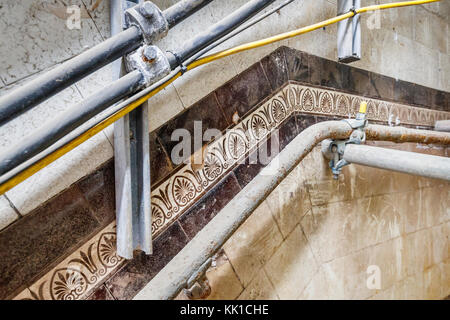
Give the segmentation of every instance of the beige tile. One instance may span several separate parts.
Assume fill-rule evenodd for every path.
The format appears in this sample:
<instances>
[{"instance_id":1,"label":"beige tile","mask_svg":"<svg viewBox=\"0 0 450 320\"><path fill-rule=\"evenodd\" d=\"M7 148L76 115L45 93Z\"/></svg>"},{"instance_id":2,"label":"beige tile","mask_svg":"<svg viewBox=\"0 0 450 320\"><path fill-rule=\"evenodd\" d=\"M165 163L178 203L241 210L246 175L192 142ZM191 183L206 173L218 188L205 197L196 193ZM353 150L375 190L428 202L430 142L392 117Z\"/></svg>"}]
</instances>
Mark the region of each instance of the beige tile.
<instances>
[{"instance_id":1,"label":"beige tile","mask_svg":"<svg viewBox=\"0 0 450 320\"><path fill-rule=\"evenodd\" d=\"M18 215L15 211L11 206L5 196L0 196L0 230L4 229L6 227L20 217Z\"/></svg>"},{"instance_id":2,"label":"beige tile","mask_svg":"<svg viewBox=\"0 0 450 320\"><path fill-rule=\"evenodd\" d=\"M192 70L176 80L173 84L177 90L184 106L190 106L232 78L237 74L229 57L209 63Z\"/></svg>"},{"instance_id":3,"label":"beige tile","mask_svg":"<svg viewBox=\"0 0 450 320\"><path fill-rule=\"evenodd\" d=\"M404 258L407 276L415 275L413 274L423 273L424 270L432 266L433 262L433 251L431 230L427 229L424 229L407 235L403 238Z\"/></svg>"},{"instance_id":4,"label":"beige tile","mask_svg":"<svg viewBox=\"0 0 450 320\"><path fill-rule=\"evenodd\" d=\"M322 265L324 271L324 275L328 286L328 299L366 299L376 293L376 290L367 288L367 280L369 276L367 273L367 269L370 265L369 252L365 251L361 251L339 258Z\"/></svg>"},{"instance_id":5,"label":"beige tile","mask_svg":"<svg viewBox=\"0 0 450 320\"><path fill-rule=\"evenodd\" d=\"M247 286L237 300L278 300L279 298L276 292L265 273L264 269L260 269L256 274L256 275L249 285Z\"/></svg>"},{"instance_id":6,"label":"beige tile","mask_svg":"<svg viewBox=\"0 0 450 320\"><path fill-rule=\"evenodd\" d=\"M347 255L356 250L358 245L357 218L357 210L355 210L354 202L348 201L344 202L333 203L326 205L313 207L311 212L305 215L301 222L301 225L315 255L322 263Z\"/></svg>"},{"instance_id":7,"label":"beige tile","mask_svg":"<svg viewBox=\"0 0 450 320\"><path fill-rule=\"evenodd\" d=\"M81 28L69 30L66 25L67 18L66 13L66 5L59 2L55 4L44 1L16 1L8 0L2 2L3 6L0 15L0 27L2 31L2 36L0 42L0 73L8 84L68 59L76 55L100 42L102 38L89 16L82 15ZM77 0L72 3L83 8L82 0Z\"/></svg>"},{"instance_id":8,"label":"beige tile","mask_svg":"<svg viewBox=\"0 0 450 320\"><path fill-rule=\"evenodd\" d=\"M107 138L103 133L99 133L46 167L10 190L6 194L21 214L26 214L44 202L68 187L73 183L80 179L94 170L113 156L113 150Z\"/></svg>"},{"instance_id":9,"label":"beige tile","mask_svg":"<svg viewBox=\"0 0 450 320\"><path fill-rule=\"evenodd\" d=\"M318 266L306 239L301 229L300 225L298 225L264 267L271 282L274 286L280 299L296 299L303 291L314 275L318 270Z\"/></svg>"},{"instance_id":10,"label":"beige tile","mask_svg":"<svg viewBox=\"0 0 450 320\"><path fill-rule=\"evenodd\" d=\"M183 106L174 86L171 84L152 98L148 100L149 110L149 132L153 131L174 117L183 110Z\"/></svg>"},{"instance_id":11,"label":"beige tile","mask_svg":"<svg viewBox=\"0 0 450 320\"><path fill-rule=\"evenodd\" d=\"M244 287L248 285L255 275L257 270L261 268L272 255L282 242L282 236L278 228L266 203L263 202L239 228L224 245L225 252Z\"/></svg>"},{"instance_id":12,"label":"beige tile","mask_svg":"<svg viewBox=\"0 0 450 320\"><path fill-rule=\"evenodd\" d=\"M432 264L438 264L444 261L448 258L449 246L449 235L448 231L450 231L449 227L450 223L446 223L448 224L443 224L435 226L430 229L432 250Z\"/></svg>"},{"instance_id":13,"label":"beige tile","mask_svg":"<svg viewBox=\"0 0 450 320\"><path fill-rule=\"evenodd\" d=\"M232 300L237 298L241 292L242 292L243 288L232 267L228 259L223 252L214 262L214 266L210 267L206 274L208 280L211 288L211 293L207 299L210 300Z\"/></svg>"},{"instance_id":14,"label":"beige tile","mask_svg":"<svg viewBox=\"0 0 450 320\"><path fill-rule=\"evenodd\" d=\"M330 299L330 295L329 291L332 290L336 294L340 287L334 286L330 286L329 279L327 278L323 267L320 267L319 271L315 274L305 289L297 298L299 300L326 300Z\"/></svg>"},{"instance_id":15,"label":"beige tile","mask_svg":"<svg viewBox=\"0 0 450 320\"><path fill-rule=\"evenodd\" d=\"M303 174L301 166L297 166L277 187L268 197L266 201L272 211L283 236L286 237L295 227L300 221L303 216L311 209L311 205L308 193L304 185Z\"/></svg>"},{"instance_id":16,"label":"beige tile","mask_svg":"<svg viewBox=\"0 0 450 320\"><path fill-rule=\"evenodd\" d=\"M441 275L441 271L438 265L433 265L433 266L424 271L423 277L424 285L424 289L425 299L430 300L440 300L444 298L441 294L441 289L443 285Z\"/></svg>"},{"instance_id":17,"label":"beige tile","mask_svg":"<svg viewBox=\"0 0 450 320\"><path fill-rule=\"evenodd\" d=\"M386 195L374 196L358 200L353 202L354 209L356 212L356 216L358 227L356 228L357 238L357 248L360 249L383 242L401 235L403 227L403 220L409 213L409 207L407 204L416 198L400 193L395 193ZM418 208L414 207L414 211Z\"/></svg>"}]
</instances>

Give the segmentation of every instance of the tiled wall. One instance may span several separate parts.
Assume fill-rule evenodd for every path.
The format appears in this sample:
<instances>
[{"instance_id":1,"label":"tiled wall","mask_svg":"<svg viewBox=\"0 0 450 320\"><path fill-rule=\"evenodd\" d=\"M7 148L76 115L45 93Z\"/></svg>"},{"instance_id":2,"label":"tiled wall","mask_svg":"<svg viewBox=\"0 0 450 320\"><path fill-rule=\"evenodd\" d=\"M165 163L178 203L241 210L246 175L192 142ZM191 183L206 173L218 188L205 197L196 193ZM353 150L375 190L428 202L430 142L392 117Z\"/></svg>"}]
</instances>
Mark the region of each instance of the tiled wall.
<instances>
[{"instance_id":1,"label":"tiled wall","mask_svg":"<svg viewBox=\"0 0 450 320\"><path fill-rule=\"evenodd\" d=\"M0 9L0 22L4 35L0 40L2 42L0 55L3 60L0 66L0 95L92 46L109 36L109 1L103 0L97 8L95 0L73 0L64 2L69 5L78 5L81 9L82 22L80 30L70 30L65 26L67 15L61 2L49 0L29 1L6 0ZM362 16L363 59L352 65L368 70L441 90L450 90L449 78L448 27L449 6L447 0L432 4L381 12L380 29L369 30L366 23L368 16ZM241 53L199 68L187 74L153 98L150 103L150 131L154 130L281 45L285 45L333 60L336 60L336 25L325 29L250 51ZM112 157L112 127L110 127L7 193L7 201L2 201L0 215L0 229L28 213L84 176L92 172ZM0 152L8 149L11 145L85 97L107 86L112 80L109 66L104 68L60 93L46 102L0 129ZM336 15L336 0L297 0L276 14L225 43L222 48L265 37L310 24ZM164 50L176 49L186 38L198 33L242 5L246 0L215 1L170 31L169 36L158 43ZM165 10L177 0L156 0L155 3ZM366 5L381 2L378 0L364 0L361 5ZM277 0L269 9L283 1Z\"/></svg>"},{"instance_id":2,"label":"tiled wall","mask_svg":"<svg viewBox=\"0 0 450 320\"><path fill-rule=\"evenodd\" d=\"M271 133L278 131L280 150L305 128L319 121L345 117L353 112L359 98L364 95L369 103L369 117L373 121L386 123L391 112L398 115L402 125L430 128L435 120L448 117L448 94L409 83L403 84L413 92L422 91L427 100L424 104L422 95L398 95L399 87L394 79L356 69L298 51L283 47L271 54L204 98L163 126L152 132L152 211L155 237L154 254L150 257L138 252L133 260L126 262L116 256L114 246L115 241L113 163L109 162L97 171L81 180L59 195L0 233L1 274L4 275L0 282L2 298L67 299L73 297L55 283L62 277L68 281L81 277L84 281L75 298L113 297L117 299L131 298L159 272L167 262L263 168L262 164L242 164L227 151L229 161L224 161L224 153L219 158L226 167L214 178L202 168L191 165L175 166L168 156L172 146L165 137L175 128L192 129L193 121L202 120L208 123L208 127L233 128L232 132L245 125L250 128L249 122L258 114L260 119L271 124L260 139L259 148L265 148L272 143ZM264 234L265 221L274 221L269 236L264 236L264 245L254 250L261 251L267 245L268 251L260 263L264 264L299 222L302 214L311 210L311 193L316 191L313 206L339 201L349 200L348 193L359 189L346 180L344 184L334 185L324 164L320 173L326 178L318 182L311 181L302 193L302 201L288 204L298 214L290 214L290 210L273 208L275 202L268 203L265 210L258 210L250 219L264 224L259 227L248 227ZM177 179L201 179L194 184L194 196L185 203L180 204L166 186L176 183ZM246 288L253 280L242 275L242 286ZM250 143L248 151L241 154L244 159L255 150ZM279 191L287 200L291 199L292 191ZM228 145L219 139L209 146ZM249 265L244 260L242 271L254 264L249 258ZM238 125L232 124L232 116L238 113ZM342 93L336 88L344 88L349 93ZM268 145L260 144L268 137ZM315 97L313 106L308 97ZM344 174L343 179L349 179L350 175ZM235 272L240 268L233 265ZM362 86L364 78L367 84ZM301 189L303 185L293 187ZM237 248L234 253L239 256Z\"/></svg>"},{"instance_id":3,"label":"tiled wall","mask_svg":"<svg viewBox=\"0 0 450 320\"><path fill-rule=\"evenodd\" d=\"M210 299L442 299L450 294L449 226L450 186L444 182L354 165L345 168L338 182L334 181L326 161L321 154L320 146L315 148L271 194L225 244L214 267L208 270L207 277L212 288ZM371 290L365 285L369 275L366 270L373 265L379 266L381 273L381 288ZM403 150L448 156L447 151L441 148L428 149L412 144L402 145ZM384 147L399 147L389 143L375 143ZM186 299L182 292L177 299Z\"/></svg>"},{"instance_id":4,"label":"tiled wall","mask_svg":"<svg viewBox=\"0 0 450 320\"><path fill-rule=\"evenodd\" d=\"M106 130L0 198L0 229L17 220L0 233L0 298L49 298L48 284L60 266L74 259L89 257L91 264L102 267L93 270L97 277L79 298L83 298L92 293L91 298L106 297L121 299L133 297L187 242L212 217L249 181L261 170L261 166L244 164L234 168L226 177L196 198L196 205L183 213L181 219L167 227L155 241L155 255L150 257L139 254L129 263L118 260L100 235L113 233L114 205L114 190L112 178L112 130ZM448 111L448 93L347 66L294 50L283 48L255 65L251 65L277 46L244 53L199 69L190 75L186 75L152 99L150 120L153 190L164 183L165 178L180 169L168 157L173 146L168 138L174 128L184 127L192 131L192 120L201 119L208 126L224 129L234 125L235 113L243 120L262 101L278 91L289 79L345 91L349 93L442 111ZM437 39L432 33L425 40L427 47L421 45L415 31L402 38L399 31L392 31L383 24L381 29L373 34L384 35L381 40L373 39L374 46L384 48L376 56L370 51L358 65L366 69L383 73L436 88L449 89L445 71L447 55L441 44L448 38ZM111 81L108 67L73 86L2 129L0 133L2 150L40 125L52 115L59 113ZM296 10L288 9L271 18L270 31L261 26L244 33L229 44L260 38L334 15L336 6L332 1L320 0L323 11L307 9L318 6L318 1L306 0L293 2ZM177 46L187 33L194 34L242 4L241 0L223 2L216 1L197 14L200 24L185 23L170 32L172 36L163 40L161 46L168 49ZM22 14L39 17L20 24L39 43L54 40L35 26L51 19L66 32L62 22L53 17L54 11L24 2L7 1L8 6L24 6ZM102 1L101 6L83 20L83 28L76 32L79 43L89 39L91 46L108 34L108 1ZM298 48L303 48L320 56L334 59L335 29L327 28L304 38L282 42ZM280 128L281 144L286 144L303 128L323 119L314 116L289 119ZM26 74L17 69L17 79L6 81L4 75L15 70L14 66L0 71L5 91L27 79ZM417 70L422 70L424 65L438 61L438 65L430 65L429 69L436 73L431 77L406 71L413 60ZM392 57L401 50L420 55L403 57L394 63L381 57ZM24 63L32 67L28 74L35 74L50 66ZM62 46L50 51L54 57L64 56ZM37 46L30 48L31 57L38 56L43 51ZM107 255L88 255L105 245ZM440 13L427 10L427 22ZM273 228L273 237L282 241L288 237L284 233L280 239ZM242 286L247 288L252 279L241 280ZM239 73L239 75L213 92L218 86ZM267 259L277 249L272 247L266 255ZM106 267L104 258L115 258ZM444 1L438 8L448 10ZM392 41L383 38L387 34L394 37ZM92 1L85 1L86 8L90 8ZM171 243L169 251L165 243ZM171 4L165 0L164 6ZM445 16L438 21L446 21Z\"/></svg>"}]
</instances>

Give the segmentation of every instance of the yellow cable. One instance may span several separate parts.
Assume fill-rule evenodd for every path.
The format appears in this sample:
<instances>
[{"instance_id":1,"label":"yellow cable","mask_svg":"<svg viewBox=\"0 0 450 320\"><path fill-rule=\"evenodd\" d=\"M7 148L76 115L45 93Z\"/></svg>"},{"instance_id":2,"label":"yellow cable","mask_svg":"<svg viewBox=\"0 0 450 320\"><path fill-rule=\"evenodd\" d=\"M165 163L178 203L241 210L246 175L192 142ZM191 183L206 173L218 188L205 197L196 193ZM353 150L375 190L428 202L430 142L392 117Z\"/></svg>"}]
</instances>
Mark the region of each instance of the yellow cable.
<instances>
[{"instance_id":1,"label":"yellow cable","mask_svg":"<svg viewBox=\"0 0 450 320\"><path fill-rule=\"evenodd\" d=\"M84 142L136 108L181 76L180 71L164 84L133 102L103 121L93 127L73 140L19 173L4 183L0 185L0 195L4 193L23 181L79 145ZM220 59L233 54L259 47L275 42L290 38L313 31L352 17L357 13L361 13L392 8L423 4L441 1L439 0L423 0L419 1L409 1L369 6L358 9L354 12L350 12L312 25L264 39L241 45L209 55L195 61L188 65L186 69L190 70L213 61Z\"/></svg>"}]
</instances>

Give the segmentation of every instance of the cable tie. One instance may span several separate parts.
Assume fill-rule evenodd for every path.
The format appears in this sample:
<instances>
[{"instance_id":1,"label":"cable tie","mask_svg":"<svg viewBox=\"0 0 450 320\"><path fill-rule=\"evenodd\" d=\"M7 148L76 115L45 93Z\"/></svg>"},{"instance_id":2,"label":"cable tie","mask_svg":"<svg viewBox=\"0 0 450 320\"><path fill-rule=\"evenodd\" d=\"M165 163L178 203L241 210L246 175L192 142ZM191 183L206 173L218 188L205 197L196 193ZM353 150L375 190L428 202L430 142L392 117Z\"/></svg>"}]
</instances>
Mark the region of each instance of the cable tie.
<instances>
[{"instance_id":1,"label":"cable tie","mask_svg":"<svg viewBox=\"0 0 450 320\"><path fill-rule=\"evenodd\" d=\"M353 5L349 10L349 12L353 12L354 15L357 15L358 14L355 7Z\"/></svg>"},{"instance_id":2,"label":"cable tie","mask_svg":"<svg viewBox=\"0 0 450 320\"><path fill-rule=\"evenodd\" d=\"M183 75L187 70L187 68L183 63L180 57L176 52L168 51L166 52L170 52L175 58L179 67L180 67L181 75Z\"/></svg>"}]
</instances>

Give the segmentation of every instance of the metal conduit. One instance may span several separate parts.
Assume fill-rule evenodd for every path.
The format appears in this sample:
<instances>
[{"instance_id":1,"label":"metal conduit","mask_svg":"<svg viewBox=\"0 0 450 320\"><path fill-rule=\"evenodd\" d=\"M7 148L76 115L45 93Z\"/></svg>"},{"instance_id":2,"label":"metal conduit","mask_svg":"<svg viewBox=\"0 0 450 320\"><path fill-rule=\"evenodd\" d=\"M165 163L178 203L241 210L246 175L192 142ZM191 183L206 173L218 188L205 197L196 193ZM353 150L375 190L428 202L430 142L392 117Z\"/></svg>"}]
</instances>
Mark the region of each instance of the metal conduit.
<instances>
[{"instance_id":1,"label":"metal conduit","mask_svg":"<svg viewBox=\"0 0 450 320\"><path fill-rule=\"evenodd\" d=\"M143 39L141 32L137 27L133 26L116 35L62 64L54 69L16 89L0 98L0 125L27 111L88 75L128 53L133 51L142 43ZM170 20L169 25L173 26L180 22L213 0L183 0L163 12L166 19Z\"/></svg>"},{"instance_id":2,"label":"metal conduit","mask_svg":"<svg viewBox=\"0 0 450 320\"><path fill-rule=\"evenodd\" d=\"M134 71L109 85L107 89L96 93L87 98L79 104L69 109L58 117L28 136L23 139L23 143L12 147L0 156L0 176L41 152L78 127L116 102L128 95L136 91L141 87L142 77L138 71ZM275 0L253 0L248 3L211 27L214 37L206 37L203 33L196 37L186 45L189 49L189 54L198 52L211 42L218 39L225 33L231 31L237 27L266 6ZM198 48L191 47L196 43L200 45ZM176 63L173 68L177 67Z\"/></svg>"},{"instance_id":3,"label":"metal conduit","mask_svg":"<svg viewBox=\"0 0 450 320\"><path fill-rule=\"evenodd\" d=\"M348 144L345 148L343 159L350 163L353 163L381 169L385 169L405 173L431 178L441 179L450 181L450 158L397 150L364 145Z\"/></svg>"},{"instance_id":4,"label":"metal conduit","mask_svg":"<svg viewBox=\"0 0 450 320\"><path fill-rule=\"evenodd\" d=\"M248 184L165 266L135 297L136 300L171 299L183 288L194 273L201 268L210 257L215 254L244 221L292 170L317 144L325 139L346 139L352 134L352 128L345 121L326 121L311 126L304 130L296 137ZM391 137L391 141L402 142L406 141L425 142L429 132L431 136L436 134L425 130L414 130L402 128L402 136L397 136L398 129L386 126L367 125L366 130L366 139L374 138L378 140L384 137ZM438 133L442 140L436 139L436 143L448 144L450 133Z\"/></svg>"}]
</instances>

